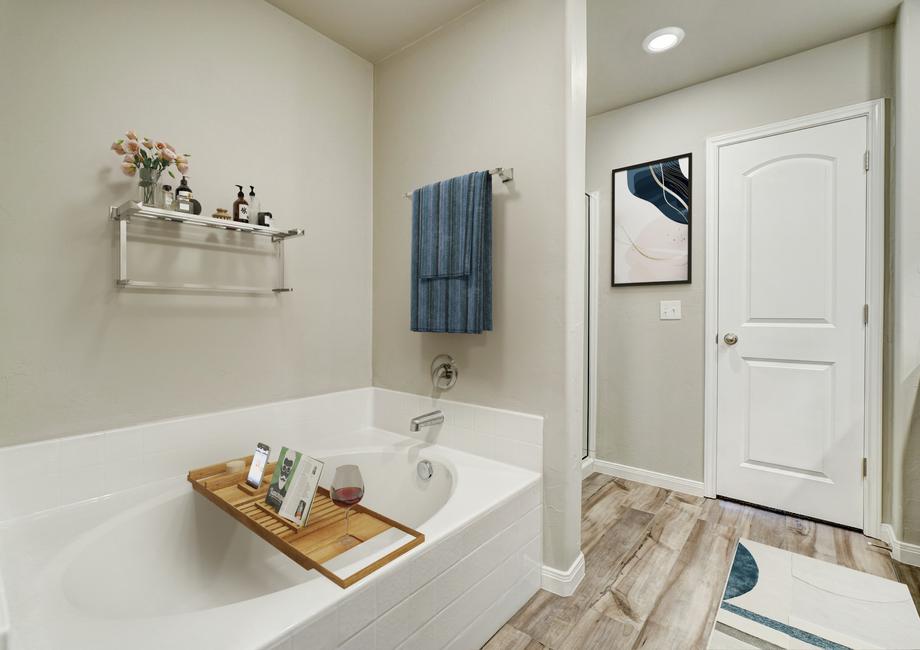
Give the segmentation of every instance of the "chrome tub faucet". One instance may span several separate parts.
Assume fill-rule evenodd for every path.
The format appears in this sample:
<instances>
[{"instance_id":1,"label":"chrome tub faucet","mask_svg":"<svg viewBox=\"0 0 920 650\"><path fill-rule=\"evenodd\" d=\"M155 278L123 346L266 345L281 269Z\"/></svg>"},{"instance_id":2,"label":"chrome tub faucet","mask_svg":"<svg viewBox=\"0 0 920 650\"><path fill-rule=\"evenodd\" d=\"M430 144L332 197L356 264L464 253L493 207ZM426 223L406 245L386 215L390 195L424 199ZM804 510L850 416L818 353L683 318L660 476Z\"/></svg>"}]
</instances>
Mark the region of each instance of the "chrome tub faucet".
<instances>
[{"instance_id":1,"label":"chrome tub faucet","mask_svg":"<svg viewBox=\"0 0 920 650\"><path fill-rule=\"evenodd\" d=\"M410 424L410 432L418 432L423 427L427 427L437 425L444 422L444 416L441 410L437 410L420 415L411 419Z\"/></svg>"}]
</instances>

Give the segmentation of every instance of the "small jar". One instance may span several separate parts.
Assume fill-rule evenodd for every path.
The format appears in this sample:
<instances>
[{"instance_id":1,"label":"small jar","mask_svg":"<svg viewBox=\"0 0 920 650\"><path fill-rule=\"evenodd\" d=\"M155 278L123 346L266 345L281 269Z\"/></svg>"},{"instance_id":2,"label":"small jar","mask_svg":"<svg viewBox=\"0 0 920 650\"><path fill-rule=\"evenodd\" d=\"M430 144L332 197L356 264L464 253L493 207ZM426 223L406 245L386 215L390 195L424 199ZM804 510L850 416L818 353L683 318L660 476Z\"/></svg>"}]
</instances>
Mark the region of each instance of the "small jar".
<instances>
[{"instance_id":1,"label":"small jar","mask_svg":"<svg viewBox=\"0 0 920 650\"><path fill-rule=\"evenodd\" d=\"M160 187L158 207L168 210L173 210L173 204L174 198L172 185L165 184Z\"/></svg>"},{"instance_id":2,"label":"small jar","mask_svg":"<svg viewBox=\"0 0 920 650\"><path fill-rule=\"evenodd\" d=\"M191 192L177 193L175 197L174 210L180 212L188 214L194 214L194 210L193 197Z\"/></svg>"}]
</instances>

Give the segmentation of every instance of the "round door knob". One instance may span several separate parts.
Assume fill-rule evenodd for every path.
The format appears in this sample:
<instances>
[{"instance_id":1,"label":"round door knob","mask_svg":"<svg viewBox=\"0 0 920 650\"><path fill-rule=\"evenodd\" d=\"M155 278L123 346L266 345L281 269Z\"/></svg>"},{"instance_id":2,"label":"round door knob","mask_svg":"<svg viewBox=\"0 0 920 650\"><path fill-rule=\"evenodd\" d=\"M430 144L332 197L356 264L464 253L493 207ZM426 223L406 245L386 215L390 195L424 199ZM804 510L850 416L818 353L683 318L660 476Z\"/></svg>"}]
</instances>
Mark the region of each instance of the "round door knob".
<instances>
[{"instance_id":1,"label":"round door knob","mask_svg":"<svg viewBox=\"0 0 920 650\"><path fill-rule=\"evenodd\" d=\"M738 336L733 333L727 333L723 338L724 342L728 345L735 345L738 340Z\"/></svg>"}]
</instances>

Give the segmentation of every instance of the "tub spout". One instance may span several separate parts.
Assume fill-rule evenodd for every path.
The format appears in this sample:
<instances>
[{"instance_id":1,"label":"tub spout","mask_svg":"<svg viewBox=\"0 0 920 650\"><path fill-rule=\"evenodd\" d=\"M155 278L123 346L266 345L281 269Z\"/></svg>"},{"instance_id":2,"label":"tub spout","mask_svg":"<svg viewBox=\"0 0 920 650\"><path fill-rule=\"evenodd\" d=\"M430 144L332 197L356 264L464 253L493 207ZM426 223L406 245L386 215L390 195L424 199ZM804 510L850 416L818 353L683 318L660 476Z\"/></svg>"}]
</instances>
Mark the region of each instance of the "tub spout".
<instances>
[{"instance_id":1,"label":"tub spout","mask_svg":"<svg viewBox=\"0 0 920 650\"><path fill-rule=\"evenodd\" d=\"M410 422L410 431L417 432L423 427L433 426L444 422L444 416L441 410L436 410L413 418Z\"/></svg>"}]
</instances>

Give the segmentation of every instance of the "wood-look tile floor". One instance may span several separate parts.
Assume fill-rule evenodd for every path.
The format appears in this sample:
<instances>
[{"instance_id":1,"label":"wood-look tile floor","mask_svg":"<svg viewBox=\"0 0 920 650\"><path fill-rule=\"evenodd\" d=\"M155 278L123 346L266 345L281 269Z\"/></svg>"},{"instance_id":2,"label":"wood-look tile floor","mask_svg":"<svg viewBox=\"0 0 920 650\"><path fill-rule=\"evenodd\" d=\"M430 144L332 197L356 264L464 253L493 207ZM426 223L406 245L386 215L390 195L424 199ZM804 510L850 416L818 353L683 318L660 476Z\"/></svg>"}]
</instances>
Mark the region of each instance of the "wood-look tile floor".
<instances>
[{"instance_id":1,"label":"wood-look tile floor","mask_svg":"<svg viewBox=\"0 0 920 650\"><path fill-rule=\"evenodd\" d=\"M484 646L487 650L648 649L705 649L730 566L736 542L741 537L906 583L920 608L920 569L894 562L883 548L859 533L726 501L691 496L595 473L583 480L582 505L582 546L586 562L586 576L572 597L563 598L541 590Z\"/></svg>"}]
</instances>

